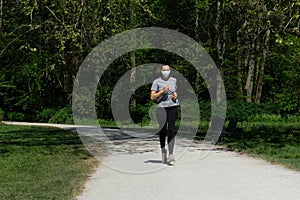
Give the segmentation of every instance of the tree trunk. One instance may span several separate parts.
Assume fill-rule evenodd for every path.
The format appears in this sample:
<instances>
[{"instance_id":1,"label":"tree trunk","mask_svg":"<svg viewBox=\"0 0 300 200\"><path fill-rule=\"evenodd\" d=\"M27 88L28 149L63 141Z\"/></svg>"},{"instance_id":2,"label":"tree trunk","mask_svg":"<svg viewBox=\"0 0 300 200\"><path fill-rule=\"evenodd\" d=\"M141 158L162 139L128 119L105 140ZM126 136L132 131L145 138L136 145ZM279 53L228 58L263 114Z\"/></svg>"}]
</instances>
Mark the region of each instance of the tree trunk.
<instances>
[{"instance_id":1,"label":"tree trunk","mask_svg":"<svg viewBox=\"0 0 300 200\"><path fill-rule=\"evenodd\" d=\"M130 79L130 83L133 83L135 81L136 73L136 57L135 52L130 52L130 58L131 70ZM131 102L130 105L131 103L131 108L136 108L136 102L135 98L132 98ZM134 92L133 90L132 92Z\"/></svg>"},{"instance_id":2,"label":"tree trunk","mask_svg":"<svg viewBox=\"0 0 300 200\"><path fill-rule=\"evenodd\" d=\"M0 0L0 30L2 28L3 18L3 0Z\"/></svg>"},{"instance_id":3,"label":"tree trunk","mask_svg":"<svg viewBox=\"0 0 300 200\"><path fill-rule=\"evenodd\" d=\"M257 86L255 102L258 103L262 102L261 101L262 94L263 82L265 66L268 50L270 34L270 30L269 28L266 32L265 36L265 40L263 46L263 50L261 66L260 70L259 75Z\"/></svg>"},{"instance_id":4,"label":"tree trunk","mask_svg":"<svg viewBox=\"0 0 300 200\"><path fill-rule=\"evenodd\" d=\"M196 0L195 4L196 6L195 5L196 9L195 7L196 11L195 9L196 16L195 23L195 30L194 28L195 34L195 40L198 41L199 37L198 31L199 23L199 12L197 4L198 6L198 0Z\"/></svg>"},{"instance_id":5,"label":"tree trunk","mask_svg":"<svg viewBox=\"0 0 300 200\"><path fill-rule=\"evenodd\" d=\"M255 65L255 44L254 40L250 46L250 52L248 64L248 71L246 85L245 87L246 91L246 96L247 94L246 101L248 102L252 102L252 100L253 84Z\"/></svg>"},{"instance_id":6,"label":"tree trunk","mask_svg":"<svg viewBox=\"0 0 300 200\"><path fill-rule=\"evenodd\" d=\"M198 0L196 0L195 5L195 7L196 11L195 9L196 16L195 21L195 30L194 28L195 40L198 41L199 41L199 36L198 32L199 24L199 13L198 2L199 4ZM201 74L199 73L197 73L196 78L195 84L197 95L200 91L201 83Z\"/></svg>"},{"instance_id":7,"label":"tree trunk","mask_svg":"<svg viewBox=\"0 0 300 200\"><path fill-rule=\"evenodd\" d=\"M241 45L241 41L240 36L241 35L237 34L237 48L236 46L238 54L236 64L237 62L238 78L238 85L240 96L241 98L243 95L243 85L242 80L243 80L242 63L242 54L241 49L242 49Z\"/></svg>"},{"instance_id":8,"label":"tree trunk","mask_svg":"<svg viewBox=\"0 0 300 200\"><path fill-rule=\"evenodd\" d=\"M135 81L136 73L136 55L134 51L130 52L130 63L131 67L130 82L131 83ZM131 27L134 28L135 26L135 21L134 4L133 0L129 0L130 5L129 9L130 13L130 19ZM133 97L130 103L130 107L132 108L136 108L136 101L134 97ZM133 93L135 92L133 91L132 91Z\"/></svg>"},{"instance_id":9,"label":"tree trunk","mask_svg":"<svg viewBox=\"0 0 300 200\"><path fill-rule=\"evenodd\" d=\"M218 60L219 66L218 66L221 77L222 78L223 78L224 72L223 66L224 64L224 60L226 48L225 40L226 38L225 26L221 26L221 12L223 8L224 5L220 2L222 1L218 1L217 4L217 12L216 25L216 29L218 33L217 46L217 50ZM218 81L217 85L216 98L217 101L221 100L221 99L225 92L222 87L221 82L221 80L216 80Z\"/></svg>"}]
</instances>

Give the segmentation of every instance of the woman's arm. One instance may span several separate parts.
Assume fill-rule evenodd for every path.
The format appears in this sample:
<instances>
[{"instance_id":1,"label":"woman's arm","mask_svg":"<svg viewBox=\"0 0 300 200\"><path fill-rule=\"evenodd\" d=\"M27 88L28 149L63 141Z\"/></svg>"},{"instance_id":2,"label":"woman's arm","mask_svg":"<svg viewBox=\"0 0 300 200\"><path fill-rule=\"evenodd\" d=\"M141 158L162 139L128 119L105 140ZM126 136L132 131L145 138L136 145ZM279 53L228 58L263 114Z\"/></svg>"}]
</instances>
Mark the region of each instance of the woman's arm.
<instances>
[{"instance_id":1,"label":"woman's arm","mask_svg":"<svg viewBox=\"0 0 300 200\"><path fill-rule=\"evenodd\" d=\"M168 91L169 87L168 86L164 86L162 90L158 91L159 92L152 90L151 93L151 97L150 95L151 100L155 100L165 92Z\"/></svg>"}]
</instances>

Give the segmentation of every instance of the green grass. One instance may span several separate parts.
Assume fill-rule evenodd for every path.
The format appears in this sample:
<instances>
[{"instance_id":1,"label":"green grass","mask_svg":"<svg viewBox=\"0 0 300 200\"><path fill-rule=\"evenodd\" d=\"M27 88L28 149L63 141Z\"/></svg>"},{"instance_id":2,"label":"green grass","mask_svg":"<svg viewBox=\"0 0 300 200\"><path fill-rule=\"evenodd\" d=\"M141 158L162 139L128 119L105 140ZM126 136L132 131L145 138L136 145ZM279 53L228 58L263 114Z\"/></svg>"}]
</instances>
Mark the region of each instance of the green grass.
<instances>
[{"instance_id":1,"label":"green grass","mask_svg":"<svg viewBox=\"0 0 300 200\"><path fill-rule=\"evenodd\" d=\"M239 133L234 133L230 136L225 137L220 144L225 146L236 151L241 151L256 157L260 157L273 163L283 165L289 168L294 169L300 171L300 131L299 124L287 124L283 125L278 123L251 123L247 125L246 130L243 134Z\"/></svg>"},{"instance_id":2,"label":"green grass","mask_svg":"<svg viewBox=\"0 0 300 200\"><path fill-rule=\"evenodd\" d=\"M97 160L91 157L82 144L77 134L71 132L53 128L29 127L12 126L0 124L0 199L24 199L28 200L33 199L74 199L82 191L84 183L98 164Z\"/></svg>"}]
</instances>

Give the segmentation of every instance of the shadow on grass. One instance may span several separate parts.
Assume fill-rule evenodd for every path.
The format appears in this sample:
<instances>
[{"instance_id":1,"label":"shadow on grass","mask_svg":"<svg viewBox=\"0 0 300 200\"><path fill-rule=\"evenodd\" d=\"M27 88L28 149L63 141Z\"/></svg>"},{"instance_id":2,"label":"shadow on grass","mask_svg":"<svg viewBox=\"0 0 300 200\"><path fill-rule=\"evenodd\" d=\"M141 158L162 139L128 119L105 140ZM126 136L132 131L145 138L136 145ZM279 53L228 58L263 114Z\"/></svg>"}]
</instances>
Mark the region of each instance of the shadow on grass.
<instances>
[{"instance_id":1,"label":"shadow on grass","mask_svg":"<svg viewBox=\"0 0 300 200\"><path fill-rule=\"evenodd\" d=\"M8 156L14 153L31 152L35 152L39 154L46 155L52 155L56 154L61 155L71 155L79 156L85 159L91 156L82 143L77 133L65 130L55 128L37 127L21 127L6 125L0 125L0 152L2 156Z\"/></svg>"},{"instance_id":2,"label":"shadow on grass","mask_svg":"<svg viewBox=\"0 0 300 200\"><path fill-rule=\"evenodd\" d=\"M226 136L219 144L223 145L227 147L232 150L245 152L252 155L256 156L261 157L275 163L282 164L290 168L295 169L300 171L300 129L291 129L283 131L274 130L270 129L261 128L259 129L245 132L242 134L238 133L234 133L230 136Z\"/></svg>"},{"instance_id":3,"label":"shadow on grass","mask_svg":"<svg viewBox=\"0 0 300 200\"><path fill-rule=\"evenodd\" d=\"M243 134L237 133L232 133L231 135L224 138L224 143L228 143L239 144L253 144L253 145L261 143L268 144L275 147L282 147L288 145L300 145L300 130L287 131L283 132L275 131L269 131L263 130L257 129L259 130L255 130L244 132Z\"/></svg>"},{"instance_id":4,"label":"shadow on grass","mask_svg":"<svg viewBox=\"0 0 300 200\"><path fill-rule=\"evenodd\" d=\"M6 125L0 124L0 199L74 199L77 194L82 190L84 182L93 171L98 163L85 148L79 137L76 133L55 128L18 126Z\"/></svg>"},{"instance_id":5,"label":"shadow on grass","mask_svg":"<svg viewBox=\"0 0 300 200\"><path fill-rule=\"evenodd\" d=\"M35 128L27 128L20 130L14 130L5 132L1 132L0 135L1 135L0 144L5 145L31 146L48 145L75 145L82 144L80 139L77 134L72 132L53 128L37 128L33 127Z\"/></svg>"}]
</instances>

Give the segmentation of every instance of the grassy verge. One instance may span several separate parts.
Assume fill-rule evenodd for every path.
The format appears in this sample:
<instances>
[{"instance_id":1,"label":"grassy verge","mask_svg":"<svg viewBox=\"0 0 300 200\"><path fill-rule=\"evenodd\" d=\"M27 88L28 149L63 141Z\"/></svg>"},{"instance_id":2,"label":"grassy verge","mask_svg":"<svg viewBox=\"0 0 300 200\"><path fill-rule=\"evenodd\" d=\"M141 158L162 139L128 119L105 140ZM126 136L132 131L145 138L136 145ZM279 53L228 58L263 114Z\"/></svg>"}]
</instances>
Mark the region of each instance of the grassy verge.
<instances>
[{"instance_id":1,"label":"grassy verge","mask_svg":"<svg viewBox=\"0 0 300 200\"><path fill-rule=\"evenodd\" d=\"M243 134L239 133L234 133L230 136L224 138L221 144L236 151L241 151L256 157L260 157L273 163L281 164L289 168L294 169L300 171L300 131L299 124L289 124L281 125L277 123L254 123L252 125L247 123L247 127Z\"/></svg>"},{"instance_id":2,"label":"grassy verge","mask_svg":"<svg viewBox=\"0 0 300 200\"><path fill-rule=\"evenodd\" d=\"M29 127L24 127L5 125L0 124L0 198L3 199L73 199L82 191L84 182L86 181L89 175L95 168L98 164L97 160L91 157L82 144L77 134L70 132L53 128Z\"/></svg>"}]
</instances>

